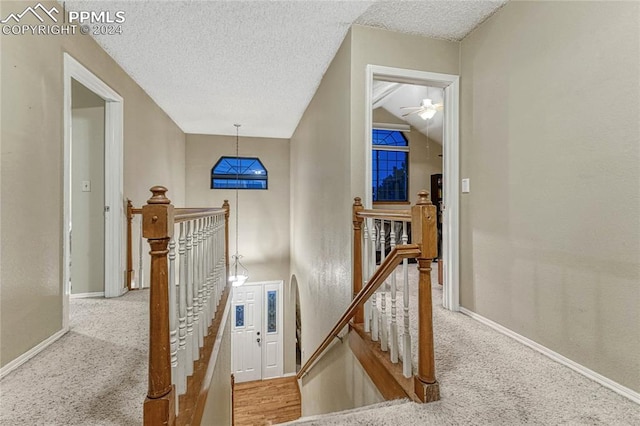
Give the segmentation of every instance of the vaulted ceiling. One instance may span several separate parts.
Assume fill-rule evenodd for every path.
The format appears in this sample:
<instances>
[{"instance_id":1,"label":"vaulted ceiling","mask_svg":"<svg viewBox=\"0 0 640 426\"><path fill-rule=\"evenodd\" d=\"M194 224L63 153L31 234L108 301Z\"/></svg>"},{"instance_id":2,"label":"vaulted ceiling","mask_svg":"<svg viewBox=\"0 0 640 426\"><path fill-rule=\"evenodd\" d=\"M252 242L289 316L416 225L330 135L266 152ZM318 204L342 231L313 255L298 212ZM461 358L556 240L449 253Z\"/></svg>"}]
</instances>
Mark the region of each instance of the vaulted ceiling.
<instances>
[{"instance_id":1,"label":"vaulted ceiling","mask_svg":"<svg viewBox=\"0 0 640 426\"><path fill-rule=\"evenodd\" d=\"M126 18L121 35L96 36L96 40L186 133L235 135L234 123L242 123L242 135L289 138L292 134L348 30L354 23L449 40L460 40L507 1L457 1L448 1L66 1L67 10L95 10L124 11Z\"/></svg>"}]
</instances>

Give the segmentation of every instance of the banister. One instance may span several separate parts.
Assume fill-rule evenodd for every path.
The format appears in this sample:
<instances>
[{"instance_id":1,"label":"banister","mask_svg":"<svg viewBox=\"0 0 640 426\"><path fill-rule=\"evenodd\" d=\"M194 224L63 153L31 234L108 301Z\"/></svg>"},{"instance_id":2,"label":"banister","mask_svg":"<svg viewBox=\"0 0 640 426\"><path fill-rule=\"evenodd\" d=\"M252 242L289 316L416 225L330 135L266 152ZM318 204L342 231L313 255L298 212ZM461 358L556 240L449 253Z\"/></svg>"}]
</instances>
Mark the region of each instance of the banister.
<instances>
[{"instance_id":1,"label":"banister","mask_svg":"<svg viewBox=\"0 0 640 426\"><path fill-rule=\"evenodd\" d=\"M412 217L410 210L403 210L381 209L363 209L356 213L357 217L363 219L365 218L382 219L398 221L411 221Z\"/></svg>"},{"instance_id":2,"label":"banister","mask_svg":"<svg viewBox=\"0 0 640 426\"><path fill-rule=\"evenodd\" d=\"M384 282L400 263L404 258L414 258L420 256L421 251L418 245L414 244L396 246L385 259L373 275L365 287L357 294L338 321L321 344L303 366L297 374L297 378L300 379L305 375L328 347L332 341L349 322L355 315L358 308L362 306L371 296Z\"/></svg>"},{"instance_id":3,"label":"banister","mask_svg":"<svg viewBox=\"0 0 640 426\"><path fill-rule=\"evenodd\" d=\"M224 208L176 208L175 211L174 222L177 223L206 217L219 214L225 214L226 212Z\"/></svg>"},{"instance_id":4,"label":"banister","mask_svg":"<svg viewBox=\"0 0 640 426\"><path fill-rule=\"evenodd\" d=\"M189 419L194 410L206 399L186 397L190 387L194 387L196 370L193 366L194 361L200 362L198 371L205 372L209 359L204 354L204 347L214 317L220 318L217 308L221 298L226 301L230 291L227 274L229 203L225 200L222 208L175 208L166 196L167 188L155 185L151 190L153 195L141 209L135 209L128 201L127 208L128 221L139 210L141 215L142 238L146 238L151 248L150 255L149 365L148 369L149 385L143 408L144 412L143 420L145 425L152 426L164 424L171 426L175 425L179 407L182 418ZM180 393L180 400L187 408L176 405ZM177 276L176 257L179 262L179 277ZM192 377L191 384L187 383L187 375ZM202 389L195 389L196 397Z\"/></svg>"}]
</instances>

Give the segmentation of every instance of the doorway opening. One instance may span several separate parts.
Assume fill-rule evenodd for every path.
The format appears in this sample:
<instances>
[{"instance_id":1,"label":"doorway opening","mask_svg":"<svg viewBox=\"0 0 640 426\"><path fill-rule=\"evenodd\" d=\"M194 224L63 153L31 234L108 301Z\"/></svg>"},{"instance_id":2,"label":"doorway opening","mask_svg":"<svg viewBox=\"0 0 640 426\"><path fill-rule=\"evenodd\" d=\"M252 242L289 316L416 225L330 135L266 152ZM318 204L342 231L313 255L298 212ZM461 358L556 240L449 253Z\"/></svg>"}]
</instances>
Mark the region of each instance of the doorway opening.
<instances>
[{"instance_id":1,"label":"doorway opening","mask_svg":"<svg viewBox=\"0 0 640 426\"><path fill-rule=\"evenodd\" d=\"M365 194L365 208L373 208L381 203L384 209L395 204L402 208L414 203L417 192L422 189L429 190L432 202L438 207L439 256L443 288L443 307L456 312L459 308L459 147L458 134L459 112L459 76L372 65L367 65L365 104L365 179L368 183ZM390 138L392 142L378 142Z\"/></svg>"},{"instance_id":2,"label":"doorway opening","mask_svg":"<svg viewBox=\"0 0 640 426\"><path fill-rule=\"evenodd\" d=\"M70 297L75 298L104 296L104 245L105 233L104 224L105 188L104 152L105 130L105 101L73 78L72 83L71 158L71 215L73 219L71 230L71 267Z\"/></svg>"},{"instance_id":3,"label":"doorway opening","mask_svg":"<svg viewBox=\"0 0 640 426\"><path fill-rule=\"evenodd\" d=\"M296 276L294 274L291 278L291 289L295 312L295 350L296 356L295 360L296 364L296 374L300 371L301 367L302 355L302 337L301 314L301 309L299 289Z\"/></svg>"},{"instance_id":4,"label":"doorway opening","mask_svg":"<svg viewBox=\"0 0 640 426\"><path fill-rule=\"evenodd\" d=\"M68 54L64 52L64 153L63 268L63 329L69 329L69 300L72 293L87 296L117 297L125 293L123 261L124 218L123 175L123 100L121 96ZM82 257L82 250L87 250L89 257Z\"/></svg>"}]
</instances>

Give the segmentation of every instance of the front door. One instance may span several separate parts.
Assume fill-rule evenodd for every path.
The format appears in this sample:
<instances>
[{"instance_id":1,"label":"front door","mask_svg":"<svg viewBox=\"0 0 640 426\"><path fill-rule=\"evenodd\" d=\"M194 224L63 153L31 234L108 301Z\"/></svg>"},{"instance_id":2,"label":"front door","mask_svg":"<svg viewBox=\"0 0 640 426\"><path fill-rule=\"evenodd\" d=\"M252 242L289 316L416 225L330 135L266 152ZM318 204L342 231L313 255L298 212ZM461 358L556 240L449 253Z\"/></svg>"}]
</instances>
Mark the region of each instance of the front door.
<instances>
[{"instance_id":1,"label":"front door","mask_svg":"<svg viewBox=\"0 0 640 426\"><path fill-rule=\"evenodd\" d=\"M247 284L233 289L233 299L232 369L236 382L243 382L283 376L283 294L283 281L267 281Z\"/></svg>"},{"instance_id":2,"label":"front door","mask_svg":"<svg viewBox=\"0 0 640 426\"><path fill-rule=\"evenodd\" d=\"M261 348L262 342L262 301L263 285L245 285L233 288L233 329L232 338L233 360L233 371L236 383L262 379L262 352Z\"/></svg>"}]
</instances>

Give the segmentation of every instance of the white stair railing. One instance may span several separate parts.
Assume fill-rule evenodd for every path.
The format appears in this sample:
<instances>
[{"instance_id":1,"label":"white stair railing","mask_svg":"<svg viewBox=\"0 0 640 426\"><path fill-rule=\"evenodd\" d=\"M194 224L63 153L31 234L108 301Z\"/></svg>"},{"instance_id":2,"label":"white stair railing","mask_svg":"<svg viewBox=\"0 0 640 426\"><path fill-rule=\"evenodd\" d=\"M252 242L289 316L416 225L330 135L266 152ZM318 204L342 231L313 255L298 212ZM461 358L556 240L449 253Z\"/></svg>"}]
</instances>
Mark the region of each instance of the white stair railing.
<instances>
[{"instance_id":1,"label":"white stair railing","mask_svg":"<svg viewBox=\"0 0 640 426\"><path fill-rule=\"evenodd\" d=\"M370 333L371 340L380 342L381 351L388 351L392 363L398 363L402 358L403 364L403 373L406 377L410 377L412 373L411 356L411 338L409 334L409 317L408 262L405 258L402 264L402 270L398 277L395 271L389 277L369 299L364 305L364 331ZM408 244L408 228L411 218L408 212L402 211L395 213L388 211L380 214L370 213L361 213L372 217L362 217L362 224L363 231L362 236L363 257L362 266L364 287L369 282L369 278L375 273L378 264L382 264L388 255L387 250L387 242L391 251L401 244ZM399 313L398 304L398 290L402 295L402 303ZM402 326L402 336L398 330Z\"/></svg>"}]
</instances>

